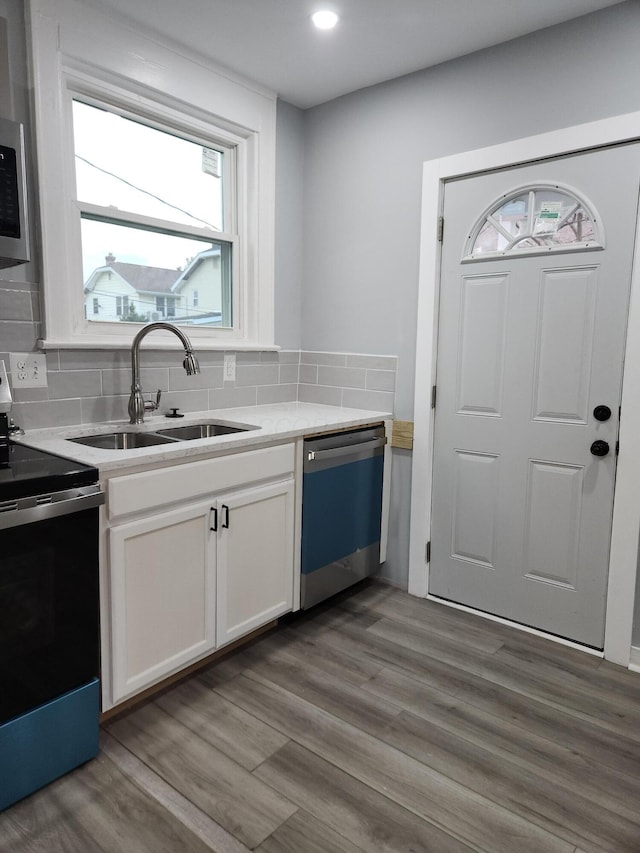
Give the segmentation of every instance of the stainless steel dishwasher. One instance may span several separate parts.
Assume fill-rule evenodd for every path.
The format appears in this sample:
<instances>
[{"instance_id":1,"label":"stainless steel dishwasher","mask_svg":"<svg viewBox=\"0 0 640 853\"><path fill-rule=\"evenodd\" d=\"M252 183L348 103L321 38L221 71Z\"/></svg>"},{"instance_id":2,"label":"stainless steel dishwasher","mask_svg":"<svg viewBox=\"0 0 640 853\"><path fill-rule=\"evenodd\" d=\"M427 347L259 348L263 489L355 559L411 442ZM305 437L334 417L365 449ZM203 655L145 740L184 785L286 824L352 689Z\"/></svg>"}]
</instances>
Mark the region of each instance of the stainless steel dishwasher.
<instances>
[{"instance_id":1,"label":"stainless steel dishwasher","mask_svg":"<svg viewBox=\"0 0 640 853\"><path fill-rule=\"evenodd\" d=\"M380 536L381 532L384 446L386 442L384 425L335 433L307 439L304 444L301 581L301 608L306 609L377 571L380 560Z\"/></svg>"}]
</instances>

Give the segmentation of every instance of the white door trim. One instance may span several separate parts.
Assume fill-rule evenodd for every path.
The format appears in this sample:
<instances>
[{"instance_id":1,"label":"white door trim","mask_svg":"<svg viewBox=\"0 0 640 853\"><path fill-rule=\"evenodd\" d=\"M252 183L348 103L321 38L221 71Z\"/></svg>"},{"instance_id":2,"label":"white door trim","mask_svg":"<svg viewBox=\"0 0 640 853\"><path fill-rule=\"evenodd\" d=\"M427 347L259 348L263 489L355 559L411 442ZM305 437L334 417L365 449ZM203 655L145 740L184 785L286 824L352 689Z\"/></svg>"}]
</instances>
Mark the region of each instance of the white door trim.
<instances>
[{"instance_id":1,"label":"white door trim","mask_svg":"<svg viewBox=\"0 0 640 853\"><path fill-rule=\"evenodd\" d=\"M426 598L428 587L428 566L425 560L425 543L430 540L432 475L433 413L431 406L431 386L435 383L440 262L440 245L437 241L438 218L442 214L444 181L452 178L613 144L640 139L640 112L635 112L429 161L423 164L423 180L414 413L415 426L412 471L409 582L408 592ZM622 392L622 412L619 455L615 491L609 572L604 654L607 659L625 666L629 665L640 530L640 236L637 232L632 279Z\"/></svg>"}]
</instances>

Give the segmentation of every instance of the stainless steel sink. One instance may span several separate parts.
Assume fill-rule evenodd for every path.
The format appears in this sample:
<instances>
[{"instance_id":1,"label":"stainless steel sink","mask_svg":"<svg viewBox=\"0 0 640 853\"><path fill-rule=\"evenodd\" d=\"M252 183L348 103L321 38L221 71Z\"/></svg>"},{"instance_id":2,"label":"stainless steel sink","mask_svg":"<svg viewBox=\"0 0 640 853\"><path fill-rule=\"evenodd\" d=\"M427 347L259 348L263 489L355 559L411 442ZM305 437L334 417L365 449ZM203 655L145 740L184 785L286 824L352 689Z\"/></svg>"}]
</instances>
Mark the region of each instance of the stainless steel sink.
<instances>
[{"instance_id":1,"label":"stainless steel sink","mask_svg":"<svg viewBox=\"0 0 640 853\"><path fill-rule=\"evenodd\" d=\"M67 440L100 449L113 450L125 450L179 442L232 434L259 428L251 425L236 424L220 421L208 421L200 423L162 429L151 432L118 431L75 437Z\"/></svg>"},{"instance_id":2,"label":"stainless steel sink","mask_svg":"<svg viewBox=\"0 0 640 853\"><path fill-rule=\"evenodd\" d=\"M116 450L124 450L164 444L174 443L175 439L154 433L132 432L114 432L110 433L89 435L68 439L73 442L101 449Z\"/></svg>"},{"instance_id":3,"label":"stainless steel sink","mask_svg":"<svg viewBox=\"0 0 640 853\"><path fill-rule=\"evenodd\" d=\"M237 433L246 431L257 428L252 426L240 425L212 421L157 430L158 435L180 440L193 440Z\"/></svg>"}]
</instances>

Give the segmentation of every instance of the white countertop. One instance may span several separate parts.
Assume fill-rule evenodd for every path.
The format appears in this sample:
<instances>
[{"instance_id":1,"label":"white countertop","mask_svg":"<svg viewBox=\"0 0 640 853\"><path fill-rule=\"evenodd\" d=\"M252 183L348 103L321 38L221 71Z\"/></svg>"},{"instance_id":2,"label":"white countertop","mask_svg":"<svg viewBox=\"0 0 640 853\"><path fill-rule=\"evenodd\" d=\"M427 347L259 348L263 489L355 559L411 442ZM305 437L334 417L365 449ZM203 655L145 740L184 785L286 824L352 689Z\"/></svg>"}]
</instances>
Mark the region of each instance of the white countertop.
<instances>
[{"instance_id":1,"label":"white countertop","mask_svg":"<svg viewBox=\"0 0 640 853\"><path fill-rule=\"evenodd\" d=\"M15 441L98 468L102 474L134 466L192 459L220 451L236 450L333 430L360 426L392 418L391 413L298 402L190 413L179 419L168 418L163 415L148 416L142 425L131 425L126 421L119 421L33 430L27 430L23 436L13 436ZM140 432L151 432L176 426L185 426L204 421L221 421L239 425L249 425L258 428L227 435L126 450L106 450L75 443L67 439L103 433L131 431Z\"/></svg>"}]
</instances>

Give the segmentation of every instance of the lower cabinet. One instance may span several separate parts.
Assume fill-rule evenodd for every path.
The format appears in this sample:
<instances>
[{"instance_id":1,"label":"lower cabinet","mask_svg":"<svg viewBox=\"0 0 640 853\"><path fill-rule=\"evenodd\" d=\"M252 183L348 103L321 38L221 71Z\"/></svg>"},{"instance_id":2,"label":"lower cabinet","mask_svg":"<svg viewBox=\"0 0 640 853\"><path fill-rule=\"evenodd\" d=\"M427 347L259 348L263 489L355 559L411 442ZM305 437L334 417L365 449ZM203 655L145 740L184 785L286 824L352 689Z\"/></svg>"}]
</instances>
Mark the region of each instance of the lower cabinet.
<instances>
[{"instance_id":1,"label":"lower cabinet","mask_svg":"<svg viewBox=\"0 0 640 853\"><path fill-rule=\"evenodd\" d=\"M215 647L216 541L210 530L211 502L189 506L113 527L109 533L111 589L111 611L112 697L113 703L138 692L212 651Z\"/></svg>"},{"instance_id":2,"label":"lower cabinet","mask_svg":"<svg viewBox=\"0 0 640 853\"><path fill-rule=\"evenodd\" d=\"M293 588L293 481L233 493L218 502L217 598L217 645L221 646L251 631L291 609Z\"/></svg>"},{"instance_id":3,"label":"lower cabinet","mask_svg":"<svg viewBox=\"0 0 640 853\"><path fill-rule=\"evenodd\" d=\"M271 462L274 471L281 475L276 481L233 485L233 481L246 476L247 466L241 463L238 476L228 475L228 490L207 495L166 508L153 507L153 499L165 501L171 489L157 488L165 485L162 470L120 478L113 490L112 515L119 511L132 492L148 484L152 489L144 517L117 517L108 529L110 622L110 695L105 697L105 710L188 666L215 650L291 610L293 598L294 485L293 474L293 445L291 450L282 472ZM184 477L183 465L166 472L180 489L180 482L196 482L202 472L197 463L192 463L194 478ZM258 463L264 451L253 451ZM139 479L148 475L148 483Z\"/></svg>"}]
</instances>

